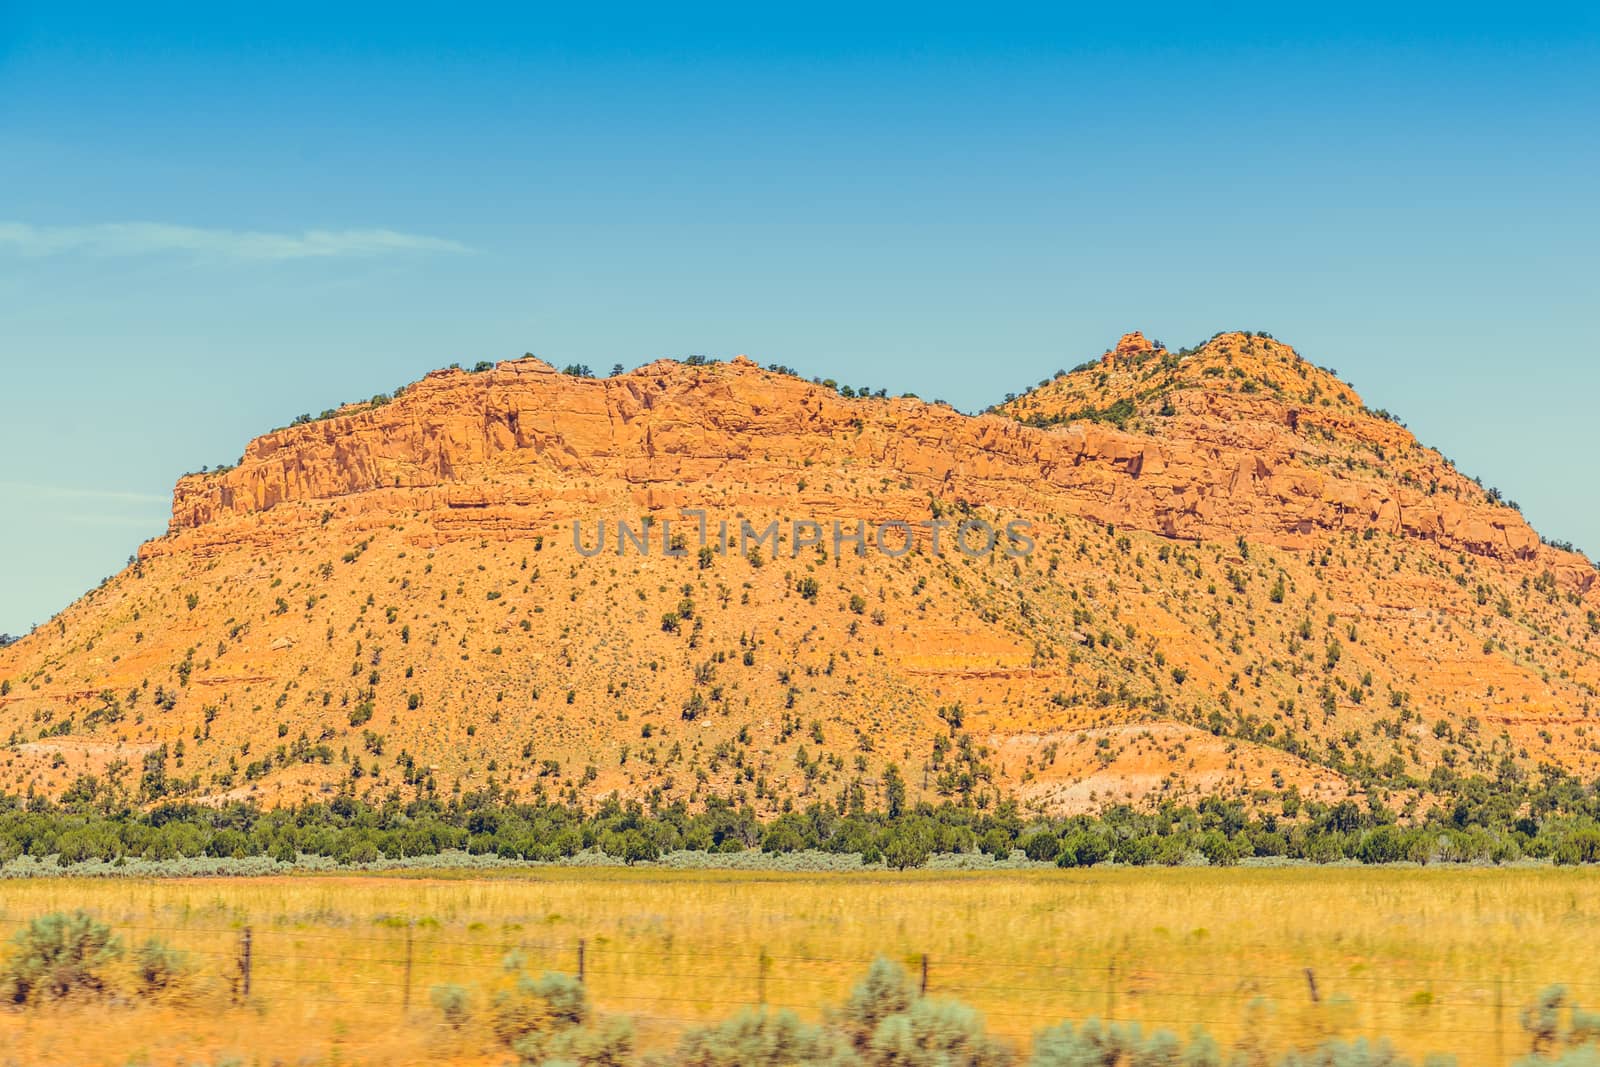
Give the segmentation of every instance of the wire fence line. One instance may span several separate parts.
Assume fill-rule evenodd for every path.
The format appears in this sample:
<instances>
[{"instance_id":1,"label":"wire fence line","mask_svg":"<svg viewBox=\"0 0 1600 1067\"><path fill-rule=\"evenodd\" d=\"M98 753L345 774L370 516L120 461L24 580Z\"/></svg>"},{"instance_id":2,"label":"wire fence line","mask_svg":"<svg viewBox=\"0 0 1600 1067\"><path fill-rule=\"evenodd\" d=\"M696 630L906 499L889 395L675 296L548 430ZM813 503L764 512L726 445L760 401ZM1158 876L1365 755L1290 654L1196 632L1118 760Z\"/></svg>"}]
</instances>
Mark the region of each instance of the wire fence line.
<instances>
[{"instance_id":1,"label":"wire fence line","mask_svg":"<svg viewBox=\"0 0 1600 1067\"><path fill-rule=\"evenodd\" d=\"M751 951L749 944L664 937L662 947L618 947L612 943L617 937L521 938L510 940L458 938L427 935L433 923L378 920L389 933L378 935L328 927L313 929L280 920L264 927L239 921L219 926L188 923L154 924L108 920L117 930L158 935L206 934L236 938L248 927L290 941L352 942L403 945L409 929L415 948L456 948L503 954L514 952L575 953L577 945L586 943L588 952L603 951L610 957L644 956L701 959L838 964L866 968L874 957L826 955L810 953ZM1093 965L1061 962L1037 963L939 953L936 957L939 967L971 967L1028 972L1089 972L1097 969ZM1198 971L1139 964L1130 956L1129 965L1166 976L1210 978L1264 982L1304 982L1304 968L1272 973L1256 971ZM1416 983L1481 985L1494 983L1495 978L1410 974L1403 980ZM1397 984L1398 979L1380 974L1345 973L1338 976L1339 983ZM346 962L352 958L346 953L322 957L296 950L295 959ZM1561 984L1571 989L1600 989L1600 980L1561 979ZM0 916L0 928L16 929L34 921L30 918ZM402 963L403 956L360 956L363 962ZM921 954L887 951L879 955L914 958Z\"/></svg>"},{"instance_id":2,"label":"wire fence line","mask_svg":"<svg viewBox=\"0 0 1600 1067\"><path fill-rule=\"evenodd\" d=\"M425 921L384 920L378 930L307 927L283 918L261 922L111 922L116 932L157 939L193 959L196 973L224 981L237 1002L293 998L296 1002L395 1013L396 1019L422 1021L432 1012L428 997L433 986L490 987L505 976L508 956L526 972L561 971L584 981L597 1008L680 1029L718 1021L741 1009L790 1008L813 1014L822 1004L839 1003L873 963L874 958L790 950L773 952L751 944L648 935L507 937L503 929L465 938ZM903 964L924 994L967 999L1002 1035L1024 1037L1050 1025L1089 1018L1185 1031L1195 1025L1237 1020L1261 1005L1304 1012L1339 1010L1366 1018L1346 1025L1379 1033L1374 1015L1414 1033L1506 1039L1519 1032L1518 1011L1543 985L1516 974L1473 977L1458 974L1352 973L1352 966L1187 970L1131 955L1102 960L1016 961L971 955L926 953L903 949L882 953ZM0 915L0 933L10 939L32 919ZM1578 992L1600 990L1600 981L1574 976L1561 983ZM628 938L659 939L653 944L635 944Z\"/></svg>"}]
</instances>

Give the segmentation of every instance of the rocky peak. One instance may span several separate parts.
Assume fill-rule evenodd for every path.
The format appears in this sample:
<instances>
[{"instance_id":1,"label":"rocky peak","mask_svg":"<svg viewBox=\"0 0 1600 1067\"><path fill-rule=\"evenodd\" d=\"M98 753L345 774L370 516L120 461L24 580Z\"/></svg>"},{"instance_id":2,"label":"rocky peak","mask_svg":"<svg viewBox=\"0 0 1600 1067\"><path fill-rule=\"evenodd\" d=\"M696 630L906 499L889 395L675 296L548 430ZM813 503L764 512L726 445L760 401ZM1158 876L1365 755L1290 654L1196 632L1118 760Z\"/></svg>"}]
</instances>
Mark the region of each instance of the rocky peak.
<instances>
[{"instance_id":1,"label":"rocky peak","mask_svg":"<svg viewBox=\"0 0 1600 1067\"><path fill-rule=\"evenodd\" d=\"M1104 358L1106 361L1130 359L1148 353L1165 351L1160 345L1152 343L1140 331L1133 331L1122 336L1113 349L1107 352Z\"/></svg>"}]
</instances>

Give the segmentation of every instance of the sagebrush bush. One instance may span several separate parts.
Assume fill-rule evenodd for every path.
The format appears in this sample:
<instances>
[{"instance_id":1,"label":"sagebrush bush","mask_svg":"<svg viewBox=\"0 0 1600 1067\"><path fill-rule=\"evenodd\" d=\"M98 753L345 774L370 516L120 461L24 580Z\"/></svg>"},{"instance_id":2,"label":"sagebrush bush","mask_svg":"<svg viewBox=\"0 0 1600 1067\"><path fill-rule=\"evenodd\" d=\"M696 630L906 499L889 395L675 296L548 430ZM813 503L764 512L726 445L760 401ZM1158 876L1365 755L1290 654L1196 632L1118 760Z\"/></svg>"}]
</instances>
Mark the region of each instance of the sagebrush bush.
<instances>
[{"instance_id":1,"label":"sagebrush bush","mask_svg":"<svg viewBox=\"0 0 1600 1067\"><path fill-rule=\"evenodd\" d=\"M888 1016L879 1023L868 1044L866 1060L875 1067L944 1067L951 1064L966 1067L1006 1067L1014 1061L1014 1053L1008 1046L988 1036L981 1016L976 1010L956 1000L919 998L905 1011Z\"/></svg>"},{"instance_id":2,"label":"sagebrush bush","mask_svg":"<svg viewBox=\"0 0 1600 1067\"><path fill-rule=\"evenodd\" d=\"M1277 1067L1410 1067L1410 1061L1400 1054L1385 1040L1371 1042L1363 1037L1352 1041L1330 1040L1308 1051L1291 1050L1276 1059ZM1447 1056L1429 1056L1425 1061L1425 1067L1454 1067L1455 1058Z\"/></svg>"},{"instance_id":3,"label":"sagebrush bush","mask_svg":"<svg viewBox=\"0 0 1600 1067\"><path fill-rule=\"evenodd\" d=\"M469 991L463 986L452 984L434 985L430 990L430 999L436 1009L440 1014L446 1026L458 1031L464 1028L471 1019L470 996Z\"/></svg>"},{"instance_id":4,"label":"sagebrush bush","mask_svg":"<svg viewBox=\"0 0 1600 1067\"><path fill-rule=\"evenodd\" d=\"M589 1021L590 1007L586 988L580 980L566 974L547 972L533 985L534 994L544 1001L551 1019L559 1026L577 1026Z\"/></svg>"},{"instance_id":5,"label":"sagebrush bush","mask_svg":"<svg viewBox=\"0 0 1600 1067\"><path fill-rule=\"evenodd\" d=\"M1177 1037L1168 1031L1155 1031L1147 1036L1137 1024L1105 1024L1091 1018L1076 1028L1069 1022L1040 1032L1035 1037L1029 1067L1076 1067L1087 1064L1117 1064L1129 1067L1221 1067L1223 1056L1216 1042L1203 1032L1197 1033L1188 1047L1184 1047Z\"/></svg>"},{"instance_id":6,"label":"sagebrush bush","mask_svg":"<svg viewBox=\"0 0 1600 1067\"><path fill-rule=\"evenodd\" d=\"M923 997L901 965L881 957L873 962L865 978L854 987L836 1022L842 1043L856 1051L855 1061L871 1067L941 1067L948 1064L966 1067L1002 1067L1013 1062L1014 1054L1008 1046L987 1036L980 1013L959 1001Z\"/></svg>"},{"instance_id":7,"label":"sagebrush bush","mask_svg":"<svg viewBox=\"0 0 1600 1067\"><path fill-rule=\"evenodd\" d=\"M136 949L133 956L136 991L141 997L156 997L182 992L193 973L188 955L167 945L158 938L150 938Z\"/></svg>"},{"instance_id":8,"label":"sagebrush bush","mask_svg":"<svg viewBox=\"0 0 1600 1067\"><path fill-rule=\"evenodd\" d=\"M721 1024L690 1032L682 1038L672 1062L680 1067L785 1067L792 1064L842 1064L859 1062L847 1045L821 1027L805 1024L790 1010L771 1012L746 1009Z\"/></svg>"},{"instance_id":9,"label":"sagebrush bush","mask_svg":"<svg viewBox=\"0 0 1600 1067\"><path fill-rule=\"evenodd\" d=\"M1534 1057L1555 1053L1562 1049L1575 1050L1587 1048L1594 1053L1593 1043L1600 1040L1600 1013L1585 1010L1571 1001L1564 986L1557 985L1545 988L1532 1004L1524 1008L1520 1014L1520 1025L1529 1034L1530 1051Z\"/></svg>"},{"instance_id":10,"label":"sagebrush bush","mask_svg":"<svg viewBox=\"0 0 1600 1067\"><path fill-rule=\"evenodd\" d=\"M890 1016L906 1012L918 994L903 967L884 957L880 957L872 963L866 976L853 989L843 1011L842 1019L845 1030L858 1049L866 1046L882 1021Z\"/></svg>"},{"instance_id":11,"label":"sagebrush bush","mask_svg":"<svg viewBox=\"0 0 1600 1067\"><path fill-rule=\"evenodd\" d=\"M15 1003L27 1003L82 994L96 995L106 991L107 983L102 971L122 955L121 944L109 927L81 910L70 913L56 913L36 918L12 939L13 949L0 976L0 986L6 998Z\"/></svg>"},{"instance_id":12,"label":"sagebrush bush","mask_svg":"<svg viewBox=\"0 0 1600 1067\"><path fill-rule=\"evenodd\" d=\"M592 1014L585 985L571 976L548 971L536 980L520 973L520 961L514 957L507 961L507 969L515 973L514 984L497 992L492 1000L491 1027L497 1039L527 1064L575 1063L589 1067L617 1067L632 1062L634 1039L631 1021L613 1017L591 1027Z\"/></svg>"},{"instance_id":13,"label":"sagebrush bush","mask_svg":"<svg viewBox=\"0 0 1600 1067\"><path fill-rule=\"evenodd\" d=\"M632 1020L614 1015L592 1025L570 1027L519 1042L513 1049L527 1066L555 1067L562 1064L571 1064L577 1067L629 1067L637 1062L635 1055L635 1034Z\"/></svg>"}]
</instances>

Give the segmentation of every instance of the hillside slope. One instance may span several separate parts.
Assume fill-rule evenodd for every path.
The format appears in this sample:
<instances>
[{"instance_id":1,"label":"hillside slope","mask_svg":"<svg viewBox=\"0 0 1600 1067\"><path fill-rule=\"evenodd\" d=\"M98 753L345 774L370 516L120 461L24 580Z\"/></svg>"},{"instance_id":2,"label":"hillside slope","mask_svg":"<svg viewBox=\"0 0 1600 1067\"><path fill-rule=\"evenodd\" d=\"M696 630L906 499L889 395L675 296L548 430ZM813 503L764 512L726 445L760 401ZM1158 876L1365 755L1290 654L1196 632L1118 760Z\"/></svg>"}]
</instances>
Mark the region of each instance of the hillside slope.
<instances>
[{"instance_id":1,"label":"hillside slope","mask_svg":"<svg viewBox=\"0 0 1600 1067\"><path fill-rule=\"evenodd\" d=\"M819 796L875 805L894 762L914 796L1016 797L1051 812L1210 794L1264 796L1292 786L1311 797L1374 789L1401 805L1461 774L1527 774L1545 762L1588 777L1600 767L1589 724L1600 676L1595 570L1584 557L1544 544L1525 522L1332 377L1265 337L1224 333L1193 352L1169 353L1131 334L1103 358L976 418L910 398L860 398L743 360L699 366L662 361L603 381L566 375L535 359L434 373L399 394L256 438L237 467L180 480L168 534L142 547L137 562L0 656L0 788L16 791L119 790L132 797L248 797L273 805L333 791L507 789L576 797L745 798L769 812ZM946 522L942 553L924 525L910 554L835 552L830 525ZM950 549L951 530L967 518L1032 526L978 559ZM616 523L650 517L653 551L616 554ZM782 543L742 553L736 530L781 521ZM822 543L795 551L794 519L818 521ZM683 556L662 553L664 523L683 539ZM706 511L711 535L703 552L690 508ZM720 552L717 523L728 522L734 544Z\"/></svg>"}]
</instances>

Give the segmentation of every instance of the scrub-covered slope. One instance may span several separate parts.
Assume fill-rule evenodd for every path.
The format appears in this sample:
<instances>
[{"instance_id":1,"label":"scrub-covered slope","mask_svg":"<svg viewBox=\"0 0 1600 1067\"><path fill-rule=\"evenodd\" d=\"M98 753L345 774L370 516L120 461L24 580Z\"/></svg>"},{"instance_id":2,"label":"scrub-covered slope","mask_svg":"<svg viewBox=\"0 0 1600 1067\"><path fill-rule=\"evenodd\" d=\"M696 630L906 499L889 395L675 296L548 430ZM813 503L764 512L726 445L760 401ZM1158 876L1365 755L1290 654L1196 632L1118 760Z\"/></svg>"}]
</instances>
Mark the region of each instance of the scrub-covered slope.
<instances>
[{"instance_id":1,"label":"scrub-covered slope","mask_svg":"<svg viewBox=\"0 0 1600 1067\"><path fill-rule=\"evenodd\" d=\"M1403 802L1454 774L1523 774L1545 761L1590 776L1600 767L1586 723L1600 679L1594 568L1581 556L1544 545L1526 523L1334 378L1267 338L1224 333L1194 352L1168 353L1131 334L1105 357L976 418L910 398L857 397L752 363L656 364L603 380L562 373L535 359L433 374L400 393L256 438L236 467L180 480L169 534L142 547L137 562L0 656L0 790L117 790L136 800L236 796L276 805L333 791L485 789L672 799L741 795L766 813L821 797L874 807L885 799L891 763L913 797L1017 798L1056 811L1213 794L1265 797L1290 787L1330 798L1373 787Z\"/></svg>"}]
</instances>

